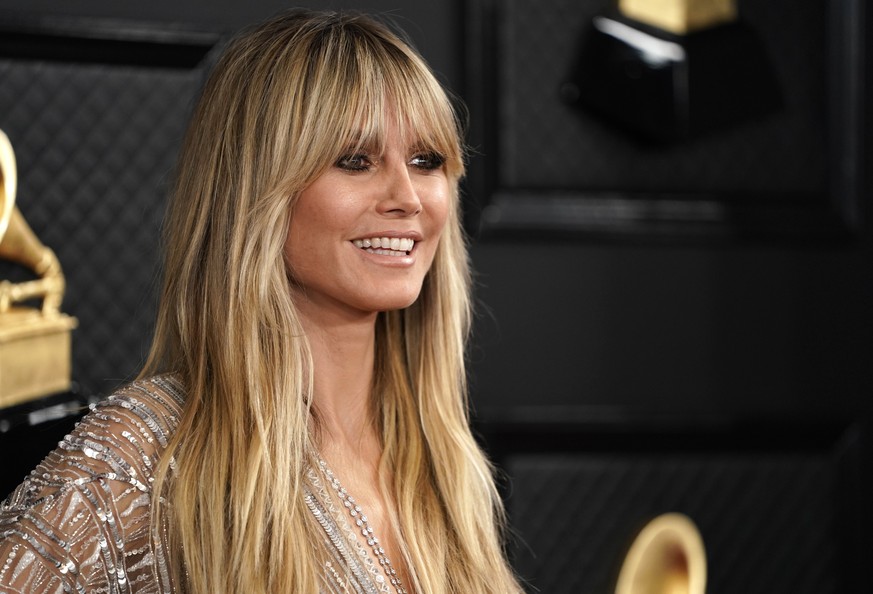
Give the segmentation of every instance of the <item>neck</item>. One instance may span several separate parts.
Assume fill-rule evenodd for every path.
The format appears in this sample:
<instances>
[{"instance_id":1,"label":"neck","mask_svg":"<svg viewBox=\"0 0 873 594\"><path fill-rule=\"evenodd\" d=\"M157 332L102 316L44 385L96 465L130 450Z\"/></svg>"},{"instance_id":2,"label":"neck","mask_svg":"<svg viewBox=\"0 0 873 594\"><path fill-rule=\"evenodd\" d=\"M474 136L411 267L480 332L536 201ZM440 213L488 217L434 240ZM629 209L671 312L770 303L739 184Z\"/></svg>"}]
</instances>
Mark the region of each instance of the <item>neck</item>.
<instances>
[{"instance_id":1,"label":"neck","mask_svg":"<svg viewBox=\"0 0 873 594\"><path fill-rule=\"evenodd\" d=\"M320 447L324 450L359 451L366 446L368 450L378 441L372 416L372 400L371 389L375 356L375 323L377 314L370 312L358 315L326 315L320 311L316 311L302 303L300 308L303 325L311 350L313 363L313 403L320 419L322 434Z\"/></svg>"}]
</instances>

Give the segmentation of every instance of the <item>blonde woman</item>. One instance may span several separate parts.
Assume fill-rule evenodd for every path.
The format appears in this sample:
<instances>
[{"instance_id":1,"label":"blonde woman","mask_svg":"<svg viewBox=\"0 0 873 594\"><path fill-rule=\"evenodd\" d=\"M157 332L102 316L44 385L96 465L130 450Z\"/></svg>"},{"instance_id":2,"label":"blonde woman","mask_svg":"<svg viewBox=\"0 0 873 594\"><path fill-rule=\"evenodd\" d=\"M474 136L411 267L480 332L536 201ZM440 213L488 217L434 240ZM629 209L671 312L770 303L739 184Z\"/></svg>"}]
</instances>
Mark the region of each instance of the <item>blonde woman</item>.
<instances>
[{"instance_id":1,"label":"blonde woman","mask_svg":"<svg viewBox=\"0 0 873 594\"><path fill-rule=\"evenodd\" d=\"M373 593L472 594L521 592L501 550L502 513L490 468L469 431L465 395L464 349L469 319L469 266L459 221L458 182L464 169L458 122L448 98L420 57L385 26L361 16L293 11L270 20L233 41L207 83L184 144L166 227L165 281L153 350L141 378L96 407L7 501L0 512L0 590L7 592Z\"/></svg>"}]
</instances>

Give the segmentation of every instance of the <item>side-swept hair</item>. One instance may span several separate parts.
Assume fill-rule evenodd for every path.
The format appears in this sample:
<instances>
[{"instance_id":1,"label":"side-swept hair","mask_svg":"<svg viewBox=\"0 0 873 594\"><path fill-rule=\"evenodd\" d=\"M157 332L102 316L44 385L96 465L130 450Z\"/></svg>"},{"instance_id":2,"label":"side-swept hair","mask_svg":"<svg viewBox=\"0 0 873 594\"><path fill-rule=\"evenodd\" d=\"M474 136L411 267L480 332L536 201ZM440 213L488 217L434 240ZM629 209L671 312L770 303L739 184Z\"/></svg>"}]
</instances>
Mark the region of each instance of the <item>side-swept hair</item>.
<instances>
[{"instance_id":1,"label":"side-swept hair","mask_svg":"<svg viewBox=\"0 0 873 594\"><path fill-rule=\"evenodd\" d=\"M455 201L419 299L407 309L382 313L377 317L374 399L384 447L380 465L394 481L380 486L394 499L417 591L425 593L503 594L520 591L502 555L499 533L504 520L491 469L471 435L467 411L464 354L470 319L470 273L459 211L458 182L464 170L460 125L450 100L421 57L385 25L362 15L294 11L282 14L233 40L206 83L183 145L165 231L164 285L153 347L143 375L172 370L180 375L188 393L178 431L162 458L153 500L155 529L165 529L178 589L194 593L316 593L321 569L315 525L302 497L304 470L314 456L311 355L291 293L283 249L295 203L301 191L355 143L377 146L385 139L388 121L397 122L401 134L444 156Z\"/></svg>"}]
</instances>

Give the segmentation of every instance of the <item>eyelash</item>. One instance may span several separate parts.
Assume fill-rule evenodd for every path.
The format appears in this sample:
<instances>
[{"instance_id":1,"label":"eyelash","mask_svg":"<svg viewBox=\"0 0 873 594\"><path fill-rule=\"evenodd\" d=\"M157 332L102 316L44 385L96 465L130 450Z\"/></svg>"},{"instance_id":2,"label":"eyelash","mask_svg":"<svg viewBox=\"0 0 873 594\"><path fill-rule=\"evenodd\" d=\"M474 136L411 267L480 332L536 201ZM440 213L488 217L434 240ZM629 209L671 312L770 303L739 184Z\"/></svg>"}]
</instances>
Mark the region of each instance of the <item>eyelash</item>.
<instances>
[{"instance_id":1,"label":"eyelash","mask_svg":"<svg viewBox=\"0 0 873 594\"><path fill-rule=\"evenodd\" d=\"M354 172L360 172L368 170L372 164L369 158L363 154L350 154L342 156L338 159L335 165L337 167L344 170Z\"/></svg>"},{"instance_id":2,"label":"eyelash","mask_svg":"<svg viewBox=\"0 0 873 594\"><path fill-rule=\"evenodd\" d=\"M436 152L426 152L415 155L411 161L412 162L419 160L424 162L413 166L426 171L430 171L439 169L444 165L446 160L444 156Z\"/></svg>"},{"instance_id":3,"label":"eyelash","mask_svg":"<svg viewBox=\"0 0 873 594\"><path fill-rule=\"evenodd\" d=\"M352 172L361 172L369 170L373 163L369 156L361 153L344 155L337 160L335 166L341 169ZM444 165L446 160L444 156L436 152L425 152L414 155L409 162L412 166L424 171L433 171L439 169Z\"/></svg>"}]
</instances>

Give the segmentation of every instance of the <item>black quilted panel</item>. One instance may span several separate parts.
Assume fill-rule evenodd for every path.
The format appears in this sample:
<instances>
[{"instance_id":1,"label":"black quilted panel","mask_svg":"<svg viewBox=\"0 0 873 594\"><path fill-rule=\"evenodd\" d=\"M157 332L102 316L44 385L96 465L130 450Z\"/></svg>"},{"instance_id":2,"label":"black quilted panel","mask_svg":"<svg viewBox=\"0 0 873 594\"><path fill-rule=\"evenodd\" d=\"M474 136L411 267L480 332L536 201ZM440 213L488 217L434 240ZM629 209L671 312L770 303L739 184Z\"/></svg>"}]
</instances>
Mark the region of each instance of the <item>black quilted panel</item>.
<instances>
[{"instance_id":1,"label":"black quilted panel","mask_svg":"<svg viewBox=\"0 0 873 594\"><path fill-rule=\"evenodd\" d=\"M497 127L499 158L497 168L500 186L512 188L560 188L590 191L607 190L658 192L754 192L769 193L821 192L826 190L827 150L825 128L826 106L825 1L770 0L740 3L740 12L764 40L777 73L786 103L784 111L690 143L663 149L642 146L630 138L561 103L558 89L571 69L578 41L591 18L609 4L603 0L549 0L545 2L505 0L497 3L502 11L498 24L497 73L499 111ZM485 156L495 157L493 148Z\"/></svg>"},{"instance_id":2,"label":"black quilted panel","mask_svg":"<svg viewBox=\"0 0 873 594\"><path fill-rule=\"evenodd\" d=\"M169 178L192 103L203 75L198 68L193 70L0 60L0 126L8 135L18 156L19 188L16 203L42 242L57 252L68 283L63 310L79 319L79 327L73 334L73 378L86 394L104 394L136 372L147 352L154 317L159 233ZM23 273L2 262L0 278L21 278Z\"/></svg>"},{"instance_id":3,"label":"black quilted panel","mask_svg":"<svg viewBox=\"0 0 873 594\"><path fill-rule=\"evenodd\" d=\"M513 527L519 539L514 563L522 576L528 580L531 592L608 594L613 591L619 567L634 536L649 519L664 512L679 511L695 520L704 539L708 558L708 594L825 594L838 592L834 506L835 473L825 456L807 455L674 454L633 456L623 455L556 456L528 455L511 457L506 468L513 479L509 505Z\"/></svg>"}]
</instances>

